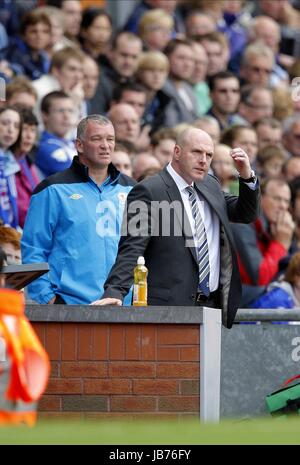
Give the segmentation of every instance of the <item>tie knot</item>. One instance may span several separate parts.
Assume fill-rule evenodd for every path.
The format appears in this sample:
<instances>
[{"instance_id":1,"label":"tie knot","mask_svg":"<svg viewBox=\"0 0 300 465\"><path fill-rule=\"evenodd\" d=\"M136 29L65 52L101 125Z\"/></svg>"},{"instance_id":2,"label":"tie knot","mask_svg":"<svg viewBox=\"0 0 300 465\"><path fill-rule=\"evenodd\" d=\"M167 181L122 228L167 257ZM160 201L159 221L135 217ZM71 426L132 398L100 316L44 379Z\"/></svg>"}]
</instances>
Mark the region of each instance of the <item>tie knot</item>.
<instances>
[{"instance_id":1,"label":"tie knot","mask_svg":"<svg viewBox=\"0 0 300 465\"><path fill-rule=\"evenodd\" d=\"M186 189L187 193L188 191L189 196L195 195L195 189L191 186L187 186Z\"/></svg>"}]
</instances>

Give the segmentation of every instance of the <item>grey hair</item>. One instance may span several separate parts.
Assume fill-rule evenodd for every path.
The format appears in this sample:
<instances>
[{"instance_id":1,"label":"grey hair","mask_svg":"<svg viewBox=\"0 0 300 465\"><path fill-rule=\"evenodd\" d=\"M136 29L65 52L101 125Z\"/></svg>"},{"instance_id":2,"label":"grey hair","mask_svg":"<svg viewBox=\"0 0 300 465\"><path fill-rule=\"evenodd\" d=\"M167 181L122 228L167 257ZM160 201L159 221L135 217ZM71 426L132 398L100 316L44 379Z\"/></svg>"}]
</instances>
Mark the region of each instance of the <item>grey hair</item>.
<instances>
[{"instance_id":1,"label":"grey hair","mask_svg":"<svg viewBox=\"0 0 300 465\"><path fill-rule=\"evenodd\" d=\"M109 119L102 115L97 114L93 114L86 117L81 120L78 125L77 130L77 139L82 140L80 141L84 140L86 128L89 122L89 121L93 121L97 123L101 126L112 125L112 123Z\"/></svg>"}]
</instances>

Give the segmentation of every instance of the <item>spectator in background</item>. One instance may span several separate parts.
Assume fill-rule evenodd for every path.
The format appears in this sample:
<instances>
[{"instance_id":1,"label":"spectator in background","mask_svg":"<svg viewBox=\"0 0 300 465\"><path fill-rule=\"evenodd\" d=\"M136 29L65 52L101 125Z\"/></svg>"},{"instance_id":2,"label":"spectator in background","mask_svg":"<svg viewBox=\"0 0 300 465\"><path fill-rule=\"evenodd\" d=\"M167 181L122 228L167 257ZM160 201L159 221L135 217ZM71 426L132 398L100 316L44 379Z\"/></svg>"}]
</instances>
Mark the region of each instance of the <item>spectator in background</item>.
<instances>
[{"instance_id":1,"label":"spectator in background","mask_svg":"<svg viewBox=\"0 0 300 465\"><path fill-rule=\"evenodd\" d=\"M272 94L271 90L266 87L258 86L254 86L248 85L241 88L241 99L238 110L239 113L248 123L253 124L260 119L264 117L272 117L274 107Z\"/></svg>"},{"instance_id":2,"label":"spectator in background","mask_svg":"<svg viewBox=\"0 0 300 465\"><path fill-rule=\"evenodd\" d=\"M51 61L50 72L32 83L38 95L38 110L36 112L40 120L40 105L43 98L52 91L62 91L68 94L76 106L79 116L82 103L84 98L83 81L83 66L85 55L79 50L75 49L72 47L68 47L55 53Z\"/></svg>"},{"instance_id":3,"label":"spectator in background","mask_svg":"<svg viewBox=\"0 0 300 465\"><path fill-rule=\"evenodd\" d=\"M156 51L150 51L142 54L139 60L136 76L138 81L146 88L146 106L143 117L145 124L150 125L152 134L164 125L165 119L165 110L171 99L171 97L164 92L163 88L168 76L169 68L169 62L167 58L163 53Z\"/></svg>"},{"instance_id":4,"label":"spectator in background","mask_svg":"<svg viewBox=\"0 0 300 465\"><path fill-rule=\"evenodd\" d=\"M17 37L12 45L7 49L7 59L10 62L18 65L20 73L25 75L32 80L37 79L48 72L50 64L49 58L45 50L49 46L50 40L51 23L48 16L37 9L25 14L21 21L20 30L20 36Z\"/></svg>"},{"instance_id":5,"label":"spectator in background","mask_svg":"<svg viewBox=\"0 0 300 465\"><path fill-rule=\"evenodd\" d=\"M127 20L125 27L124 25L124 30L136 33L138 32L138 26L140 19L145 13L154 9L163 9L167 13L172 16L174 20L174 24L173 35L175 37L177 33L184 33L185 30L183 21L179 12L176 10L177 0L142 0L135 7Z\"/></svg>"},{"instance_id":6,"label":"spectator in background","mask_svg":"<svg viewBox=\"0 0 300 465\"><path fill-rule=\"evenodd\" d=\"M19 170L15 174L15 180L17 191L17 202L18 208L19 226L23 229L30 201L31 195L33 191L40 181L40 179L36 168L31 159L32 151L37 141L38 131L38 120L31 110L23 107L19 109L22 119L22 125L21 136L18 141L11 149L19 166Z\"/></svg>"},{"instance_id":7,"label":"spectator in background","mask_svg":"<svg viewBox=\"0 0 300 465\"><path fill-rule=\"evenodd\" d=\"M191 44L188 40L182 39L175 39L170 41L165 50L165 53L169 59L170 67L169 77L164 85L163 90L171 99L165 111L165 120L164 125L168 127L172 127L182 122L191 123L197 118L197 104L193 89L189 82L192 76L195 67L193 52Z\"/></svg>"},{"instance_id":8,"label":"spectator in background","mask_svg":"<svg viewBox=\"0 0 300 465\"><path fill-rule=\"evenodd\" d=\"M205 115L195 120L193 124L194 126L207 132L212 139L214 143L214 145L218 144L220 141L221 134L220 127L217 120L213 117L208 115Z\"/></svg>"},{"instance_id":9,"label":"spectator in background","mask_svg":"<svg viewBox=\"0 0 300 465\"><path fill-rule=\"evenodd\" d=\"M112 123L115 128L116 138L117 141L127 141L133 144L137 148L139 148L140 122L140 120L134 108L130 105L123 103L113 105L108 113L108 116ZM145 143L142 141L142 145Z\"/></svg>"},{"instance_id":10,"label":"spectator in background","mask_svg":"<svg viewBox=\"0 0 300 465\"><path fill-rule=\"evenodd\" d=\"M126 175L130 177L132 177L132 166L130 156L125 146L119 143L116 143L114 152L112 153L111 160L113 164L117 169L117 170Z\"/></svg>"},{"instance_id":11,"label":"spectator in background","mask_svg":"<svg viewBox=\"0 0 300 465\"><path fill-rule=\"evenodd\" d=\"M224 192L230 192L230 186L232 182L236 179L237 173L231 155L231 147L224 144L219 144L215 146L215 151L211 167L215 176L220 180L221 187Z\"/></svg>"},{"instance_id":12,"label":"spectator in background","mask_svg":"<svg viewBox=\"0 0 300 465\"><path fill-rule=\"evenodd\" d=\"M281 25L287 26L288 28L295 29L300 29L300 13L291 5L289 0L282 0L278 1L268 0L259 0L258 4L261 12L266 15L271 17L277 22Z\"/></svg>"},{"instance_id":13,"label":"spectator in background","mask_svg":"<svg viewBox=\"0 0 300 465\"><path fill-rule=\"evenodd\" d=\"M192 49L194 53L195 63L194 70L190 80L190 82L193 86L194 93L197 101L197 115L200 116L208 112L211 106L211 103L209 87L206 81L206 77L208 64L208 60L206 52L203 46L193 40L192 45Z\"/></svg>"},{"instance_id":14,"label":"spectator in background","mask_svg":"<svg viewBox=\"0 0 300 465\"><path fill-rule=\"evenodd\" d=\"M283 123L283 131L284 135L283 138L283 143L285 147L291 156L295 156L300 157L300 114L296 114L287 119Z\"/></svg>"},{"instance_id":15,"label":"spectator in background","mask_svg":"<svg viewBox=\"0 0 300 465\"><path fill-rule=\"evenodd\" d=\"M232 229L235 240L238 253L240 274L242 282L244 286L244 299L241 305L247 305L262 292L261 286L266 286L274 279L278 272L280 260L288 255L292 240L295 226L291 215L288 210L290 205L291 197L291 192L288 184L283 180L268 178L261 185L261 208L262 212L260 216L254 223L246 225L242 224L232 224Z\"/></svg>"},{"instance_id":16,"label":"spectator in background","mask_svg":"<svg viewBox=\"0 0 300 465\"><path fill-rule=\"evenodd\" d=\"M162 128L153 135L151 140L152 150L153 155L157 158L160 163L162 168L166 166L171 160L173 155L176 141L176 135L173 129L166 128Z\"/></svg>"},{"instance_id":17,"label":"spectator in background","mask_svg":"<svg viewBox=\"0 0 300 465\"><path fill-rule=\"evenodd\" d=\"M37 101L37 93L30 80L24 76L16 76L6 87L6 105L14 105L19 104L28 108L32 110L36 107Z\"/></svg>"},{"instance_id":18,"label":"spectator in background","mask_svg":"<svg viewBox=\"0 0 300 465\"><path fill-rule=\"evenodd\" d=\"M288 156L286 152L281 145L267 145L258 152L257 161L258 172L260 173L261 177L278 179L282 178L282 170L285 162Z\"/></svg>"},{"instance_id":19,"label":"spectator in background","mask_svg":"<svg viewBox=\"0 0 300 465\"><path fill-rule=\"evenodd\" d=\"M114 128L108 119L99 115L92 115L79 122L76 144L78 155L74 159L70 168L44 180L35 191L32 197L22 237L22 255L24 263L48 262L51 271L28 285L29 296L39 303L89 304L103 292L103 285L116 256L121 227L120 223L127 195L135 182L123 174L119 173L111 163L111 156L114 150L115 142ZM129 294L127 303L131 303Z\"/></svg>"},{"instance_id":20,"label":"spectator in background","mask_svg":"<svg viewBox=\"0 0 300 465\"><path fill-rule=\"evenodd\" d=\"M111 105L118 103L125 103L132 106L135 110L139 118L140 118L142 121L146 106L146 98L147 100L146 92L146 88L142 85L138 83L134 82L128 82L130 83L121 84L115 87L113 92Z\"/></svg>"},{"instance_id":21,"label":"spectator in background","mask_svg":"<svg viewBox=\"0 0 300 465\"><path fill-rule=\"evenodd\" d=\"M206 52L208 60L207 75L212 76L222 71L226 70L228 66L229 56L229 51L228 42L225 36L220 32L216 31L199 37L193 38L203 46Z\"/></svg>"},{"instance_id":22,"label":"spectator in background","mask_svg":"<svg viewBox=\"0 0 300 465\"><path fill-rule=\"evenodd\" d=\"M15 229L10 227L0 226L0 245L1 249L5 252L7 265L12 265L16 264L18 265L22 263L21 254L21 243L20 245L21 237L21 233Z\"/></svg>"},{"instance_id":23,"label":"spectator in background","mask_svg":"<svg viewBox=\"0 0 300 465\"><path fill-rule=\"evenodd\" d=\"M273 117L277 119L282 123L284 119L288 118L288 117L293 115L294 111L295 99L293 101L290 89L286 89L285 87L278 87L272 89L273 109Z\"/></svg>"},{"instance_id":24,"label":"spectator in background","mask_svg":"<svg viewBox=\"0 0 300 465\"><path fill-rule=\"evenodd\" d=\"M161 165L158 160L158 159L154 157L151 153L140 153L133 158L132 163L133 177L136 181L140 182L139 181L144 178L146 172L149 172L149 170L153 170L154 173L156 169L158 173L161 169Z\"/></svg>"},{"instance_id":25,"label":"spectator in background","mask_svg":"<svg viewBox=\"0 0 300 465\"><path fill-rule=\"evenodd\" d=\"M80 0L46 0L46 4L48 5L57 7L63 11L64 17L64 32L66 37L70 40L76 45L79 45L78 40L78 36L80 31L81 17L82 17L81 4Z\"/></svg>"},{"instance_id":26,"label":"spectator in background","mask_svg":"<svg viewBox=\"0 0 300 465\"><path fill-rule=\"evenodd\" d=\"M113 90L116 85L126 83L133 79L135 73L138 65L138 61L142 50L142 43L139 37L129 32L117 32L107 53L107 60L101 64L101 74L98 86L94 97L91 102L92 106L92 110L94 113L94 105L101 109L101 113L106 113L110 106Z\"/></svg>"},{"instance_id":27,"label":"spectator in background","mask_svg":"<svg viewBox=\"0 0 300 465\"><path fill-rule=\"evenodd\" d=\"M59 171L65 170L70 166L75 153L75 147L73 142L68 139L68 135L74 127L74 114L75 110L73 102L67 94L61 91L55 91L46 95L43 99L41 105L41 111L45 129L42 133L39 141L35 159L36 166L38 167L42 178L46 177Z\"/></svg>"},{"instance_id":28,"label":"spectator in background","mask_svg":"<svg viewBox=\"0 0 300 465\"><path fill-rule=\"evenodd\" d=\"M99 81L99 68L95 60L89 56L85 56L83 63L83 79L82 83L83 87L84 99L82 102L80 112L82 116L86 116L91 113L91 101L95 95L96 91Z\"/></svg>"},{"instance_id":29,"label":"spectator in background","mask_svg":"<svg viewBox=\"0 0 300 465\"><path fill-rule=\"evenodd\" d=\"M214 117L219 123L221 131L236 124L243 124L244 120L241 116L237 114L237 110L240 99L240 87L238 78L232 73L228 71L222 71L212 76L211 76L209 80L210 94L212 105L207 114Z\"/></svg>"},{"instance_id":30,"label":"spectator in background","mask_svg":"<svg viewBox=\"0 0 300 465\"><path fill-rule=\"evenodd\" d=\"M296 156L291 156L293 157L288 158L284 164L282 168L282 172L285 180L289 182L293 181L296 178L300 176L300 157Z\"/></svg>"},{"instance_id":31,"label":"spectator in background","mask_svg":"<svg viewBox=\"0 0 300 465\"><path fill-rule=\"evenodd\" d=\"M112 33L112 20L108 13L103 10L104 9L93 7L84 9L82 16L80 31L80 38L83 51L96 60L98 64L101 64L102 58L107 52Z\"/></svg>"},{"instance_id":32,"label":"spectator in background","mask_svg":"<svg viewBox=\"0 0 300 465\"><path fill-rule=\"evenodd\" d=\"M300 252L296 252L291 258L284 274L280 279L270 283L263 295L262 295L251 304L251 308L265 308L269 309L278 308L294 308L300 306Z\"/></svg>"},{"instance_id":33,"label":"spectator in background","mask_svg":"<svg viewBox=\"0 0 300 465\"><path fill-rule=\"evenodd\" d=\"M39 11L47 15L50 21L51 25L50 37L50 41L48 45L45 49L51 60L54 54L54 53L64 48L69 47L73 47L77 45L70 40L64 36L64 30L65 18L64 14L62 10L56 7L52 6L40 6Z\"/></svg>"},{"instance_id":34,"label":"spectator in background","mask_svg":"<svg viewBox=\"0 0 300 465\"><path fill-rule=\"evenodd\" d=\"M271 76L273 68L275 63L274 54L272 50L267 46L260 42L255 42L247 46L243 54L240 71L240 76L243 80L243 84L247 84L259 86L267 86L271 85Z\"/></svg>"},{"instance_id":35,"label":"spectator in background","mask_svg":"<svg viewBox=\"0 0 300 465\"><path fill-rule=\"evenodd\" d=\"M225 144L233 148L241 147L248 155L251 166L255 169L256 163L256 159L258 151L257 139L257 135L254 129L250 127L243 125L235 125L228 129L224 132L221 138L221 143Z\"/></svg>"},{"instance_id":36,"label":"spectator in background","mask_svg":"<svg viewBox=\"0 0 300 465\"><path fill-rule=\"evenodd\" d=\"M270 85L273 87L279 85L287 85L289 80L289 76L287 72L279 63L280 58L279 51L281 37L281 33L279 25L271 18L267 16L256 16L250 24L249 34L250 40L255 41L259 40L269 47L273 52L275 60L270 78Z\"/></svg>"},{"instance_id":37,"label":"spectator in background","mask_svg":"<svg viewBox=\"0 0 300 465\"><path fill-rule=\"evenodd\" d=\"M174 22L172 16L162 9L152 9L149 11L144 13L140 19L138 25L138 35L142 40L144 49L148 51L163 51L172 37L172 31L174 26Z\"/></svg>"},{"instance_id":38,"label":"spectator in background","mask_svg":"<svg viewBox=\"0 0 300 465\"><path fill-rule=\"evenodd\" d=\"M261 118L254 123L254 127L256 131L258 139L258 151L262 150L266 146L273 145L282 146L282 127L279 121L274 118Z\"/></svg>"},{"instance_id":39,"label":"spectator in background","mask_svg":"<svg viewBox=\"0 0 300 465\"><path fill-rule=\"evenodd\" d=\"M185 25L187 38L193 40L193 39L203 35L209 34L216 31L216 22L209 14L205 13L199 9L193 9L188 11L187 15L185 19Z\"/></svg>"},{"instance_id":40,"label":"spectator in background","mask_svg":"<svg viewBox=\"0 0 300 465\"><path fill-rule=\"evenodd\" d=\"M10 147L17 143L20 137L22 122L20 113L16 107L10 106L0 108L0 218L4 225L17 228L19 224L18 216L17 197L15 178L15 173L19 170L19 166L14 157L10 149Z\"/></svg>"}]
</instances>

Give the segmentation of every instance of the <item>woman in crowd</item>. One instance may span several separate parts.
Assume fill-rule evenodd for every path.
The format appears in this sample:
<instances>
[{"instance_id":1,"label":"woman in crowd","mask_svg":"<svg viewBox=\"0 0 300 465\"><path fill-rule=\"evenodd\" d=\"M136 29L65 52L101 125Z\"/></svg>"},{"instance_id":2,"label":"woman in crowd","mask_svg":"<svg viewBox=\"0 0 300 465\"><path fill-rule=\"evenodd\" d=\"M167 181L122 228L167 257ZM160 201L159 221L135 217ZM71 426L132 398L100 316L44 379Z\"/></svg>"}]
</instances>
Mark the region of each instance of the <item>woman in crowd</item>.
<instances>
[{"instance_id":1,"label":"woman in crowd","mask_svg":"<svg viewBox=\"0 0 300 465\"><path fill-rule=\"evenodd\" d=\"M8 106L6 107L0 108L0 220L2 220L3 224L16 228L19 224L18 219L17 194L15 180L15 173L19 170L19 166L9 148L19 141L21 130L21 116L18 110L12 106Z\"/></svg>"},{"instance_id":2,"label":"woman in crowd","mask_svg":"<svg viewBox=\"0 0 300 465\"><path fill-rule=\"evenodd\" d=\"M83 51L92 57L100 64L106 53L112 34L112 21L110 16L103 9L91 7L83 10L80 33L80 39Z\"/></svg>"},{"instance_id":3,"label":"woman in crowd","mask_svg":"<svg viewBox=\"0 0 300 465\"><path fill-rule=\"evenodd\" d=\"M23 228L32 192L40 181L37 171L29 156L34 148L37 139L38 127L38 121L32 110L23 107L20 111L22 119L22 127L21 136L17 143L12 147L12 151L20 169L15 173L15 179L17 191L17 200L19 221L19 225Z\"/></svg>"}]
</instances>

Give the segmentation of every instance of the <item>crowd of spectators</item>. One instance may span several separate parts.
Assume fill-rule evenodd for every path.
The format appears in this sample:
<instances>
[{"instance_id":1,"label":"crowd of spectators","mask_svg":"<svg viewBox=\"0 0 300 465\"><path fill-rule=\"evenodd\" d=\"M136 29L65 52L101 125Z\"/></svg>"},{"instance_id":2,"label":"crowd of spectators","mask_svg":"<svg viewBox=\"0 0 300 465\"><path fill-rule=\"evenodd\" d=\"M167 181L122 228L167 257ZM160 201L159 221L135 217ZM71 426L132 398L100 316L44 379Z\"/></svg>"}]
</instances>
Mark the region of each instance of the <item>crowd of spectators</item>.
<instances>
[{"instance_id":1,"label":"crowd of spectators","mask_svg":"<svg viewBox=\"0 0 300 465\"><path fill-rule=\"evenodd\" d=\"M115 128L116 145L112 160L116 168L138 182L164 168L171 160L177 135L190 125L206 130L214 141L215 149L212 171L226 192L238 193L237 177L229 151L238 146L246 151L262 185L262 206L260 218L254 224L233 226L244 292L242 306L248 306L275 280L285 273L290 259L300 248L300 45L297 40L300 23L300 1L296 0L141 0L129 14L126 23L118 30L108 12L94 1L93 6L85 7L80 0L0 0L0 78L6 82L6 97L0 103L0 222L22 233L31 195L38 183L48 176L70 167L76 151L74 144L78 122L89 114L107 115Z\"/></svg>"}]
</instances>

